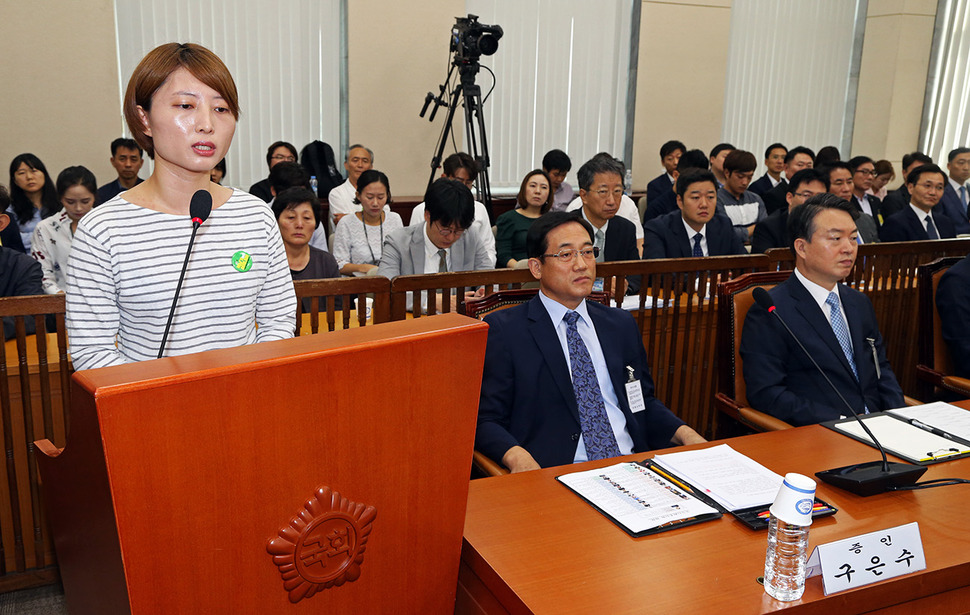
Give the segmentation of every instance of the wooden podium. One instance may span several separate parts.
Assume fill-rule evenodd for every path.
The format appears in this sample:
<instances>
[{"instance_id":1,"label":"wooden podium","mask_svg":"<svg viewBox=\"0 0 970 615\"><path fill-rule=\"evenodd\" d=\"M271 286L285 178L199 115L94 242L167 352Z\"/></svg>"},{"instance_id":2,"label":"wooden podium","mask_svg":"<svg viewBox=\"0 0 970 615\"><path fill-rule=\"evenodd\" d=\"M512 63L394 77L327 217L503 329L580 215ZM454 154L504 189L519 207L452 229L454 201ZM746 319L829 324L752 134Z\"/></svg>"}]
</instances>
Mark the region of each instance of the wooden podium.
<instances>
[{"instance_id":1,"label":"wooden podium","mask_svg":"<svg viewBox=\"0 0 970 615\"><path fill-rule=\"evenodd\" d=\"M74 376L71 430L64 450L43 441L36 443L45 499L71 615L113 613L440 613L453 611L487 326L455 313L223 350L81 372Z\"/></svg>"}]
</instances>

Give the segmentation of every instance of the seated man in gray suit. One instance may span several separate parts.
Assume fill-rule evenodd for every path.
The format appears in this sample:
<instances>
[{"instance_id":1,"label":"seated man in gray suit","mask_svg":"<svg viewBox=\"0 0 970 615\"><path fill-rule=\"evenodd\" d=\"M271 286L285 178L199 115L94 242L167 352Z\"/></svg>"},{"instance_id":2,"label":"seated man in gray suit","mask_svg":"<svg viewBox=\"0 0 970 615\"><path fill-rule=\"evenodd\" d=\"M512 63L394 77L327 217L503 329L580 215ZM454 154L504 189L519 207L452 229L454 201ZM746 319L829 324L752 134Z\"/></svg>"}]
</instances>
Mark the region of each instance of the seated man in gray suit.
<instances>
[{"instance_id":1,"label":"seated man in gray suit","mask_svg":"<svg viewBox=\"0 0 970 615\"><path fill-rule=\"evenodd\" d=\"M378 269L378 275L390 278L400 275L429 274L444 272L492 269L494 264L476 233L465 233L474 222L474 199L470 190L461 182L445 178L441 178L434 182L425 195L424 224L414 225L388 233L383 243L383 252Z\"/></svg>"}]
</instances>

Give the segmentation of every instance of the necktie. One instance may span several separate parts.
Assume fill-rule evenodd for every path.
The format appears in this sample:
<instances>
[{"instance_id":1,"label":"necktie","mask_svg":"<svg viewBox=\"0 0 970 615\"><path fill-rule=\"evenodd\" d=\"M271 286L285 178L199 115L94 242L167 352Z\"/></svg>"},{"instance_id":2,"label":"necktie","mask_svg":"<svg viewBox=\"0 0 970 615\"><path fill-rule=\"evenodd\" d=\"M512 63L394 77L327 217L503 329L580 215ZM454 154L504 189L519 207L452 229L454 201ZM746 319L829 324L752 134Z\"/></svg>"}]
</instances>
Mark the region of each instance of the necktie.
<instances>
[{"instance_id":1,"label":"necktie","mask_svg":"<svg viewBox=\"0 0 970 615\"><path fill-rule=\"evenodd\" d=\"M939 235L936 228L931 215L927 214L925 218L926 226L926 231L929 239L933 240L940 239Z\"/></svg>"},{"instance_id":2,"label":"necktie","mask_svg":"<svg viewBox=\"0 0 970 615\"><path fill-rule=\"evenodd\" d=\"M831 307L830 321L833 331L844 353L854 375L858 380L858 375L853 353L847 325L839 307L840 305L839 295L835 291L831 291L827 298L825 303Z\"/></svg>"},{"instance_id":3,"label":"necktie","mask_svg":"<svg viewBox=\"0 0 970 615\"><path fill-rule=\"evenodd\" d=\"M577 401L583 438L588 459L595 460L619 456L620 453L613 430L608 418L596 375L588 350L577 329L578 313L570 311L565 314L564 319L567 324L567 340L574 392Z\"/></svg>"},{"instance_id":4,"label":"necktie","mask_svg":"<svg viewBox=\"0 0 970 615\"><path fill-rule=\"evenodd\" d=\"M961 202L968 214L970 217L970 208L968 208L967 195L967 189L965 185L960 187L960 196Z\"/></svg>"},{"instance_id":5,"label":"necktie","mask_svg":"<svg viewBox=\"0 0 970 615\"><path fill-rule=\"evenodd\" d=\"M605 254L605 233L601 229L597 229L594 235L594 246L599 248L599 254L596 258L596 262L600 263L604 262Z\"/></svg>"},{"instance_id":6,"label":"necktie","mask_svg":"<svg viewBox=\"0 0 970 615\"><path fill-rule=\"evenodd\" d=\"M693 237L694 242L692 252L692 257L703 257L704 255L703 250L701 246L701 241L703 237L701 233L696 233Z\"/></svg>"},{"instance_id":7,"label":"necktie","mask_svg":"<svg viewBox=\"0 0 970 615\"><path fill-rule=\"evenodd\" d=\"M437 253L439 257L439 263L438 272L447 272L448 270L446 256L446 251L443 249L439 249Z\"/></svg>"}]
</instances>

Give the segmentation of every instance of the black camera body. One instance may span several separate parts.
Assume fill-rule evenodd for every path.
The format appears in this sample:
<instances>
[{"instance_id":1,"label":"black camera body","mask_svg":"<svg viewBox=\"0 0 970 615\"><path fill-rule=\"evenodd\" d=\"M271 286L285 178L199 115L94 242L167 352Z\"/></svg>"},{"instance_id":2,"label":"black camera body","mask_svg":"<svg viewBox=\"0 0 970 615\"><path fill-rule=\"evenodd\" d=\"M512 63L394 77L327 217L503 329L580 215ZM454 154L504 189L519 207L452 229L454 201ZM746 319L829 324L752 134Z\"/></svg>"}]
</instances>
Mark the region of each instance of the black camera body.
<instances>
[{"instance_id":1,"label":"black camera body","mask_svg":"<svg viewBox=\"0 0 970 615\"><path fill-rule=\"evenodd\" d=\"M468 63L477 62L482 55L492 55L498 50L498 42L504 34L502 27L497 25L488 25L479 23L477 15L468 14L468 17L456 17L456 23L452 30L452 35L450 49L455 55L455 59L462 63Z\"/></svg>"}]
</instances>

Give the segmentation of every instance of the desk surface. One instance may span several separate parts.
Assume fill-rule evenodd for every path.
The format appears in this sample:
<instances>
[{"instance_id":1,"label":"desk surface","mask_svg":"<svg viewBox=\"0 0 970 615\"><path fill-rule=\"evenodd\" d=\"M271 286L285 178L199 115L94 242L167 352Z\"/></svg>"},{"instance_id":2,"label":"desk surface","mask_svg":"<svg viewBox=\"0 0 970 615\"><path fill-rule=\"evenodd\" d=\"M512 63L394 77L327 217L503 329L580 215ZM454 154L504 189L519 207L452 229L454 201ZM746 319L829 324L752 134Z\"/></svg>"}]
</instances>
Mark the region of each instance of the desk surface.
<instances>
[{"instance_id":1,"label":"desk surface","mask_svg":"<svg viewBox=\"0 0 970 615\"><path fill-rule=\"evenodd\" d=\"M787 608L813 613L865 612L955 589L965 609L970 602L970 516L970 484L907 492L890 493L864 498L819 483L817 495L840 509L837 515L815 521L810 532L810 549L820 544L915 521L919 522L927 563L925 571L825 598L819 576L808 579L804 597L795 603L780 603L768 597L755 579L763 574L767 532L754 532L730 517L635 540L555 480L560 473L617 463L611 460L472 481L465 524L459 594L468 590L485 612L523 613L572 613L681 612L762 613ZM820 426L812 426L721 441L779 473L796 472L812 476L816 471L875 459L879 454L873 449ZM945 477L970 478L970 458L931 466L922 480ZM642 454L626 457L637 460L650 456ZM469 603L459 602L459 613Z\"/></svg>"}]
</instances>

